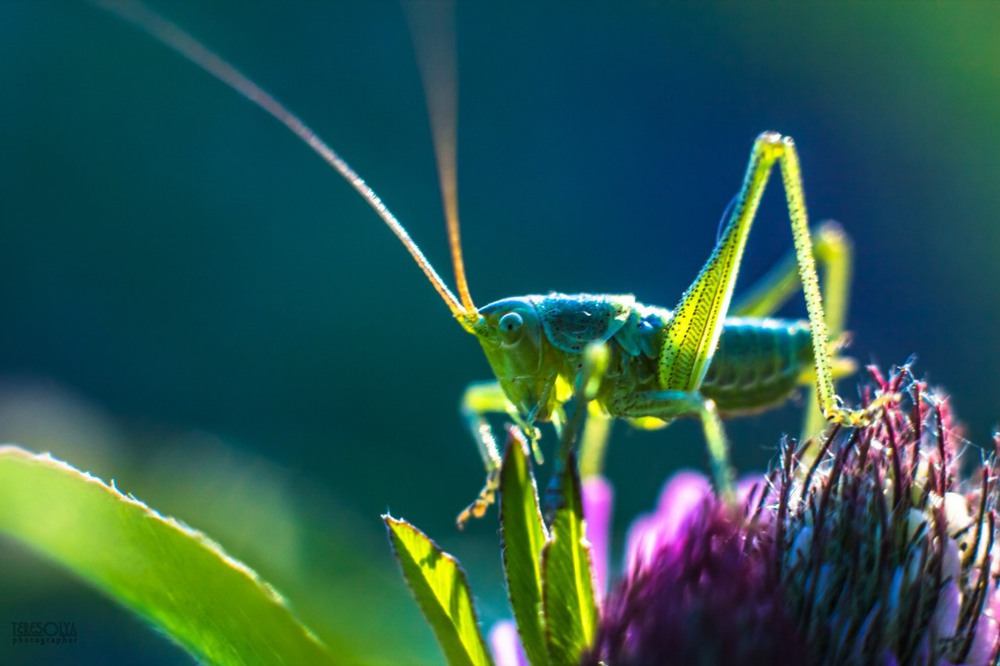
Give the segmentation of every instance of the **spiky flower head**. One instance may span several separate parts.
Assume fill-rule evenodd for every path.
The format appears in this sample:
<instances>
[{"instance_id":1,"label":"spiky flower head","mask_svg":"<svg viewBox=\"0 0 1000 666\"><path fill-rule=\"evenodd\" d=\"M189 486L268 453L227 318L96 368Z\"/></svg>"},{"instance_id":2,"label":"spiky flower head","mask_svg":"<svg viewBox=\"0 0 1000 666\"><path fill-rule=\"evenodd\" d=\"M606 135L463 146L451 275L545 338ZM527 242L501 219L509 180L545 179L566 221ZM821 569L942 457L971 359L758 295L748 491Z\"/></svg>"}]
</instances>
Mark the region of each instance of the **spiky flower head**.
<instances>
[{"instance_id":1,"label":"spiky flower head","mask_svg":"<svg viewBox=\"0 0 1000 666\"><path fill-rule=\"evenodd\" d=\"M996 515L995 454L977 464L971 474L963 476L960 467L963 440L955 429L947 399L913 378L905 367L886 380L874 369L875 392L901 394L906 398L886 409L870 426L850 432L833 432L814 463L785 449L782 468L771 475L774 536L782 555L778 563L786 594L786 604L819 663L992 664L997 663L999 598L997 592L998 555Z\"/></svg>"},{"instance_id":2,"label":"spiky flower head","mask_svg":"<svg viewBox=\"0 0 1000 666\"><path fill-rule=\"evenodd\" d=\"M899 395L866 427L850 430L835 427L817 442L783 445L776 468L735 507L725 505L688 476L668 484L656 514L639 521L631 536L627 575L605 603L598 637L585 662L615 664L725 664L729 663L812 664L997 664L1000 642L996 508L995 455L963 477L960 468L961 439L956 433L945 396L930 390L904 367L887 379L872 370L874 384L867 393Z\"/></svg>"}]
</instances>

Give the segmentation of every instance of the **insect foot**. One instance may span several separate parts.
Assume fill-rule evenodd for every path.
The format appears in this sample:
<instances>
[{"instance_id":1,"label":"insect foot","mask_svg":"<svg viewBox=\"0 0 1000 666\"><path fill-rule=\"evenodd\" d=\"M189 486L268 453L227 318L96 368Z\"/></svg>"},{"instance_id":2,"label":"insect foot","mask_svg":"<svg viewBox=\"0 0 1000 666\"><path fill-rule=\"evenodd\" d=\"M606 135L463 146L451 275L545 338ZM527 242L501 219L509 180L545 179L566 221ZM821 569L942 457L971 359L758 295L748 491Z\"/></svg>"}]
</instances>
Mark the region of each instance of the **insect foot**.
<instances>
[{"instance_id":1,"label":"insect foot","mask_svg":"<svg viewBox=\"0 0 1000 666\"><path fill-rule=\"evenodd\" d=\"M902 398L901 394L895 392L879 395L863 408L855 410L844 408L838 396L836 407L825 411L824 415L827 421L831 423L843 425L854 428L865 427L869 426L883 409L899 403Z\"/></svg>"},{"instance_id":2,"label":"insect foot","mask_svg":"<svg viewBox=\"0 0 1000 666\"><path fill-rule=\"evenodd\" d=\"M472 518L479 519L485 515L490 506L494 504L499 486L500 470L497 468L489 472L484 486L475 500L459 514L456 520L456 525L459 530L463 530L467 522Z\"/></svg>"},{"instance_id":3,"label":"insect foot","mask_svg":"<svg viewBox=\"0 0 1000 666\"><path fill-rule=\"evenodd\" d=\"M498 455L494 465L488 470L486 481L477 498L456 517L456 525L459 530L463 530L469 519L481 519L496 501L497 494L500 489L501 461ZM504 448L514 443L522 447L526 452L530 448L529 440L520 427L508 423L507 430L507 441Z\"/></svg>"}]
</instances>

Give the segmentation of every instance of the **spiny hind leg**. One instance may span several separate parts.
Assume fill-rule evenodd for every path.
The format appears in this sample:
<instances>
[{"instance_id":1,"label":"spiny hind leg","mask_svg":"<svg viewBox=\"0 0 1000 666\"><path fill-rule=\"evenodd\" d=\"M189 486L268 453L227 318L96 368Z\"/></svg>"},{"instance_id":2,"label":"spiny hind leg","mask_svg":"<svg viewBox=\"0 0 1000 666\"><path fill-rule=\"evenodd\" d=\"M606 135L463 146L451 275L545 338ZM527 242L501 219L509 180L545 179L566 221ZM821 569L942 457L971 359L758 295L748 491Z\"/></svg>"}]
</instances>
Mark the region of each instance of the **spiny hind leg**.
<instances>
[{"instance_id":1,"label":"spiny hind leg","mask_svg":"<svg viewBox=\"0 0 1000 666\"><path fill-rule=\"evenodd\" d=\"M823 417L828 421L857 425L866 424L887 399L881 399L863 409L853 410L845 408L833 385L833 362L829 344L829 336L815 264L799 164L793 141L776 133L766 132L758 137L754 144L744 180L728 221L711 256L695 280L685 293L666 326L659 364L659 385L665 391L695 392L699 390L717 344L730 302L746 242L761 197L775 162L779 164L786 194L800 281L806 302L814 353L817 398Z\"/></svg>"},{"instance_id":2,"label":"spiny hind leg","mask_svg":"<svg viewBox=\"0 0 1000 666\"><path fill-rule=\"evenodd\" d=\"M820 282L828 336L832 345L843 334L848 307L853 253L850 239L839 224L833 221L827 221L812 230L811 238L813 255L821 265ZM787 255L767 274L747 291L729 310L735 316L758 317L772 316L800 287L797 256L794 250ZM820 408L817 387L811 380L802 433L803 440L822 431L827 423ZM845 358L833 358L833 379L849 374L855 369L853 360Z\"/></svg>"},{"instance_id":3,"label":"spiny hind leg","mask_svg":"<svg viewBox=\"0 0 1000 666\"><path fill-rule=\"evenodd\" d=\"M801 281L806 303L813 345L816 376L816 401L825 421L853 426L866 425L885 404L893 400L895 396L881 396L862 409L848 409L834 389L834 363L829 343L830 335L820 293L809 232L804 193L798 157L791 139L774 136L770 140L771 148L780 164L792 228ZM831 300L831 319L838 332L842 326L846 310L849 275L848 271L827 295Z\"/></svg>"},{"instance_id":4,"label":"spiny hind leg","mask_svg":"<svg viewBox=\"0 0 1000 666\"><path fill-rule=\"evenodd\" d=\"M820 282L828 333L835 338L842 332L846 318L853 261L853 252L850 239L839 223L829 219L811 230L812 253L821 265ZM773 316L800 288L797 257L794 250L787 254L763 277L746 291L731 305L729 314L733 316L762 318Z\"/></svg>"},{"instance_id":5,"label":"spiny hind leg","mask_svg":"<svg viewBox=\"0 0 1000 666\"><path fill-rule=\"evenodd\" d=\"M821 288L829 344L839 343L845 329L849 300L853 253L850 240L838 223L828 221L817 230L813 248L814 254L823 266L821 281ZM827 422L821 407L817 382L811 382L809 388L801 438L805 440L822 432L826 428ZM832 357L831 378L835 383L837 377L853 373L856 365L852 359Z\"/></svg>"}]
</instances>

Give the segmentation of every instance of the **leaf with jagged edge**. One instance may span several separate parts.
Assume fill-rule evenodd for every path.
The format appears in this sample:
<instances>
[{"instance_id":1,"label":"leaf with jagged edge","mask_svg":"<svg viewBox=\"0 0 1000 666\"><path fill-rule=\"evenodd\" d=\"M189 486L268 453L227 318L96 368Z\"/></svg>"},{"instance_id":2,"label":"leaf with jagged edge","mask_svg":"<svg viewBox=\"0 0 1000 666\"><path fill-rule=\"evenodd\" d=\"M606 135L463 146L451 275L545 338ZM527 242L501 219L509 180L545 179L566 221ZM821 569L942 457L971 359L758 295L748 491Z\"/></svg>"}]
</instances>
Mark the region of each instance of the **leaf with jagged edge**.
<instances>
[{"instance_id":1,"label":"leaf with jagged edge","mask_svg":"<svg viewBox=\"0 0 1000 666\"><path fill-rule=\"evenodd\" d=\"M542 582L542 603L546 642L550 661L556 664L570 664L578 662L584 650L593 642L596 626L597 608L594 595L593 573L589 542L585 539L580 482L575 457L571 455L561 478L562 501L551 524L549 540L543 548L541 560Z\"/></svg>"},{"instance_id":2,"label":"leaf with jagged edge","mask_svg":"<svg viewBox=\"0 0 1000 666\"><path fill-rule=\"evenodd\" d=\"M204 663L224 665L325 664L334 663L327 649L296 619L282 597L247 566L227 555L220 547L203 534L157 512L95 477L47 455L37 455L15 446L0 446L0 530L72 571L163 631L166 635Z\"/></svg>"},{"instance_id":3,"label":"leaf with jagged edge","mask_svg":"<svg viewBox=\"0 0 1000 666\"><path fill-rule=\"evenodd\" d=\"M538 493L524 444L512 435L508 440L501 469L499 506L503 560L509 598L524 650L529 662L535 666L543 666L549 663L541 611L542 594L541 551L548 537L539 507Z\"/></svg>"},{"instance_id":4,"label":"leaf with jagged edge","mask_svg":"<svg viewBox=\"0 0 1000 666\"><path fill-rule=\"evenodd\" d=\"M492 666L493 662L479 626L465 574L455 558L441 550L437 544L410 523L385 514L381 517L386 524L390 541L405 578L420 608L431 627L450 665Z\"/></svg>"}]
</instances>

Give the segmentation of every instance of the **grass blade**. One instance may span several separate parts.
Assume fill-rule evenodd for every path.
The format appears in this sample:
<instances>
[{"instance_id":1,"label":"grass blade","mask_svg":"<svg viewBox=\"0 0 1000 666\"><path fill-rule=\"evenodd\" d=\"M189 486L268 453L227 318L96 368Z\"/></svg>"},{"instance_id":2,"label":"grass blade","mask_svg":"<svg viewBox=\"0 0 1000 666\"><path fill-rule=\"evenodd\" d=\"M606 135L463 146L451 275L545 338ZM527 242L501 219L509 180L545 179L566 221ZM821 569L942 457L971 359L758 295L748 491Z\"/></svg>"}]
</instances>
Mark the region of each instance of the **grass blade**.
<instances>
[{"instance_id":1,"label":"grass blade","mask_svg":"<svg viewBox=\"0 0 1000 666\"><path fill-rule=\"evenodd\" d=\"M209 664L238 665L287 663L323 665L333 663L325 647L295 618L281 596L249 568L225 554L220 547L203 534L157 512L97 478L46 455L37 455L15 446L1 446L0 451L0 532L7 533L72 571L156 626L197 658Z\"/></svg>"}]
</instances>

